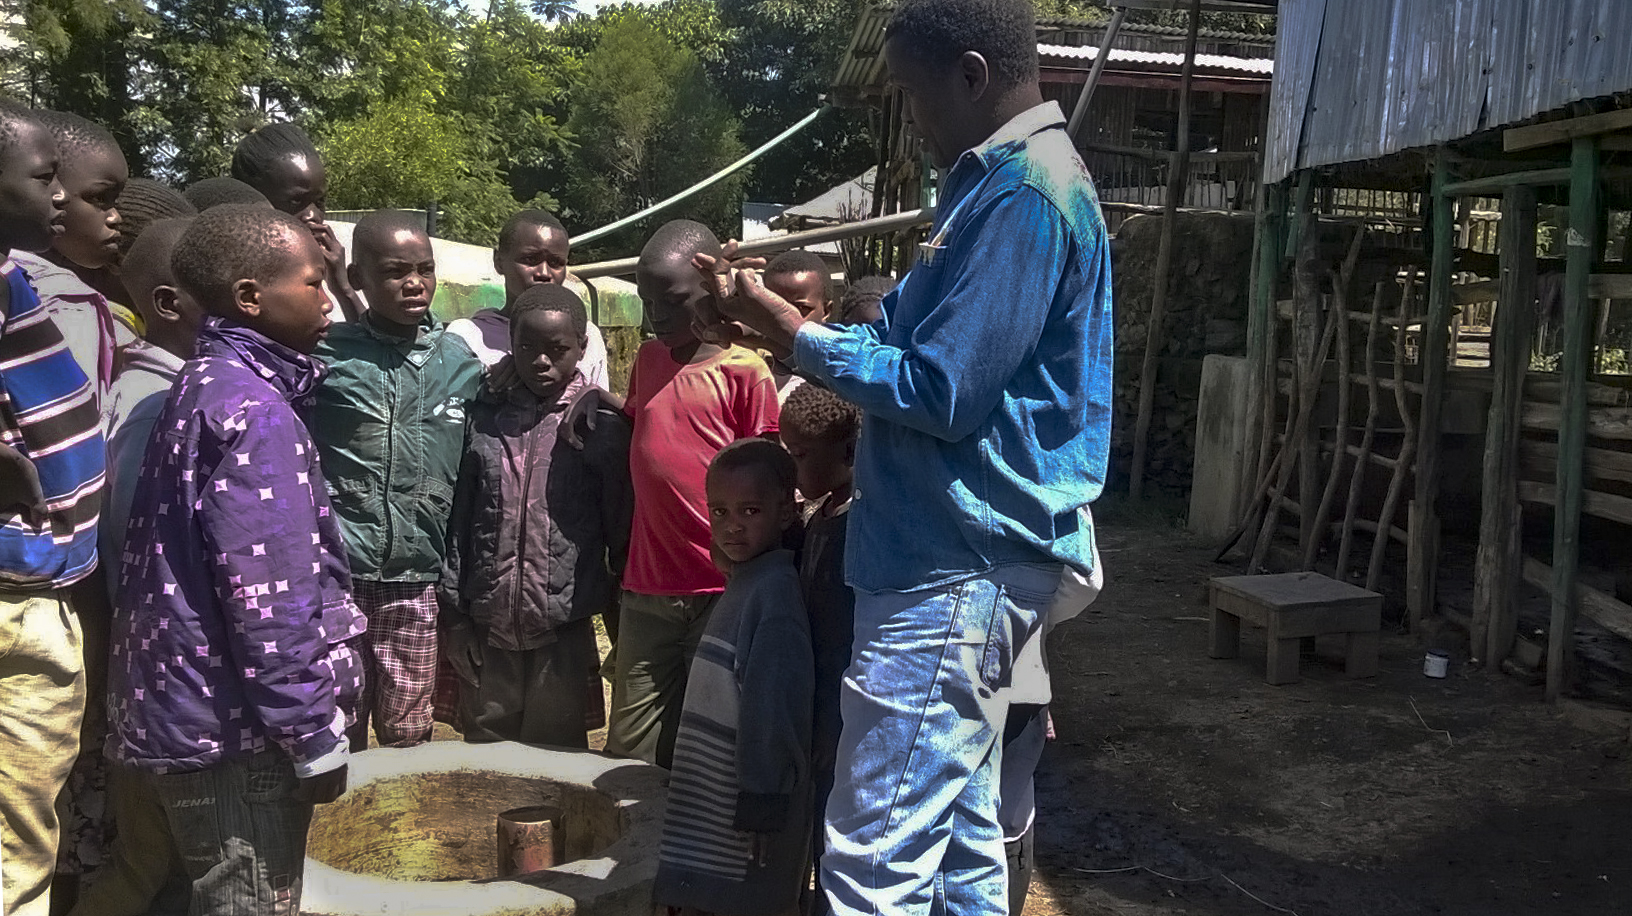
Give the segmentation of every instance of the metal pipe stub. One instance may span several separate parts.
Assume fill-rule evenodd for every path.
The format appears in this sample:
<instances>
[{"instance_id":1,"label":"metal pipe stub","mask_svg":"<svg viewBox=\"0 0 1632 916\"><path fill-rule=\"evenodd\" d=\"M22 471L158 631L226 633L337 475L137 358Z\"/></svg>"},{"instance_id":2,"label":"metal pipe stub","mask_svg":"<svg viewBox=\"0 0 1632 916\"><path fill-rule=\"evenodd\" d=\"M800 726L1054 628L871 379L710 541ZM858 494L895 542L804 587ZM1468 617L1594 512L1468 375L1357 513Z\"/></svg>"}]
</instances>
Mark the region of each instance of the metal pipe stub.
<instances>
[{"instance_id":1,"label":"metal pipe stub","mask_svg":"<svg viewBox=\"0 0 1632 916\"><path fill-rule=\"evenodd\" d=\"M565 834L561 828L562 808L555 806L543 805L510 809L499 814L497 820L497 847L498 877L505 877L537 871L555 866L563 860L562 843Z\"/></svg>"}]
</instances>

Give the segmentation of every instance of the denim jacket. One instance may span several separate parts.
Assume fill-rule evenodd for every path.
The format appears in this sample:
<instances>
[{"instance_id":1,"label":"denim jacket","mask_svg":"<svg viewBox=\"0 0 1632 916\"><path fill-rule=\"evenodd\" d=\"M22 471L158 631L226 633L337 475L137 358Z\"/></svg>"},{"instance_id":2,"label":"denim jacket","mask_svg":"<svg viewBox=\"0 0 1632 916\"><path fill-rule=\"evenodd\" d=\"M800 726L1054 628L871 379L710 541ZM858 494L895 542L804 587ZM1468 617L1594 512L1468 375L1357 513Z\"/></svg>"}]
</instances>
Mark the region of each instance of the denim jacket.
<instances>
[{"instance_id":1,"label":"denim jacket","mask_svg":"<svg viewBox=\"0 0 1632 916\"><path fill-rule=\"evenodd\" d=\"M328 376L317 392L311 415L311 431L320 451L325 480L348 550L352 575L360 580L434 583L440 575L452 498L464 444L467 405L479 391L484 367L467 344L430 316L413 341L378 331L366 314L360 322L334 326L313 355L328 365Z\"/></svg>"},{"instance_id":2,"label":"denim jacket","mask_svg":"<svg viewBox=\"0 0 1632 916\"><path fill-rule=\"evenodd\" d=\"M1096 499L1103 488L1110 432L1112 375L1111 277L1108 238L1090 177L1066 134L1059 105L1051 102L1021 113L979 146L964 153L947 175L930 238L914 268L884 301L885 321L870 327L803 326L796 338L795 355L800 371L820 380L864 411L846 556L847 580L863 591L908 591L948 584L1007 564L1060 562L1085 571L1092 568L1092 530L1080 524L1076 509Z\"/></svg>"}]
</instances>

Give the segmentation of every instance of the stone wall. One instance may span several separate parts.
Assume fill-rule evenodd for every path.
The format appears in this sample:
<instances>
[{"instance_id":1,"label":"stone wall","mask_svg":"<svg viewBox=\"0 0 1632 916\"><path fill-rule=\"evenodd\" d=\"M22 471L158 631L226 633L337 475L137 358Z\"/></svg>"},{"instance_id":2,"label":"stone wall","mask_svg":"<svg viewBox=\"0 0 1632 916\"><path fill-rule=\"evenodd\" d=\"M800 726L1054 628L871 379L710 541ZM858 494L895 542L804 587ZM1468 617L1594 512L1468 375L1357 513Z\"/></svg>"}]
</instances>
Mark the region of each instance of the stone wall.
<instances>
[{"instance_id":1,"label":"stone wall","mask_svg":"<svg viewBox=\"0 0 1632 916\"><path fill-rule=\"evenodd\" d=\"M1202 359L1209 354L1244 355L1253 241L1252 214L1180 213L1176 219L1172 266L1145 469L1146 489L1187 496L1190 487ZM1132 452L1139 397L1139 375L1149 331L1149 318L1163 217L1143 214L1124 221L1112 243L1116 343L1113 428L1109 487L1125 488Z\"/></svg>"}]
</instances>

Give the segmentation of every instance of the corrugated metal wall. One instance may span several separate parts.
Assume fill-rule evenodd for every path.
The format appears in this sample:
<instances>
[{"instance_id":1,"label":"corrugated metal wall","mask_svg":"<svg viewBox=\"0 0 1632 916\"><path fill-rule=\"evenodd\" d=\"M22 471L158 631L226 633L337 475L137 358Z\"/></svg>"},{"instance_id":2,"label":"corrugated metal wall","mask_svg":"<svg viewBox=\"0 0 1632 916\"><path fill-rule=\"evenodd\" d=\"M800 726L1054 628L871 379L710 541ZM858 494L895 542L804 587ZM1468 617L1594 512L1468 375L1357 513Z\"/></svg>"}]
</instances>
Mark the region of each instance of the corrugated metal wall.
<instances>
[{"instance_id":1,"label":"corrugated metal wall","mask_svg":"<svg viewBox=\"0 0 1632 916\"><path fill-rule=\"evenodd\" d=\"M1265 179L1276 182L1300 168L1373 159L1406 149L1430 146L1522 120L1576 101L1632 89L1632 0L1282 0Z\"/></svg>"}]
</instances>

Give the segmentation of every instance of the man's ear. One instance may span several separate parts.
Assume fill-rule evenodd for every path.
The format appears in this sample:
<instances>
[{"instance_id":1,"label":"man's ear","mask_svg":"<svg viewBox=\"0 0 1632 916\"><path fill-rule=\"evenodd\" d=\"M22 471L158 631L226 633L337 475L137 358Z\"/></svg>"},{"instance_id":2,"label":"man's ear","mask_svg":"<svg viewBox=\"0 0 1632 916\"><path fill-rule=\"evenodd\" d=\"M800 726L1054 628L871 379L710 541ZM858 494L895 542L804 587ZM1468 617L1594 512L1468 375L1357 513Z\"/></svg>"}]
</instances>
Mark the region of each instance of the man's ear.
<instances>
[{"instance_id":1,"label":"man's ear","mask_svg":"<svg viewBox=\"0 0 1632 916\"><path fill-rule=\"evenodd\" d=\"M971 101L979 101L986 93L991 85L991 76L989 64L979 52L971 50L964 52L960 60L961 78L969 92Z\"/></svg>"},{"instance_id":2,"label":"man's ear","mask_svg":"<svg viewBox=\"0 0 1632 916\"><path fill-rule=\"evenodd\" d=\"M494 248L492 254L492 262L494 271L502 276L504 272L503 269L500 249Z\"/></svg>"},{"instance_id":3,"label":"man's ear","mask_svg":"<svg viewBox=\"0 0 1632 916\"><path fill-rule=\"evenodd\" d=\"M231 288L234 311L248 317L259 317L261 313L260 292L259 282L253 279L245 278L234 282Z\"/></svg>"},{"instance_id":4,"label":"man's ear","mask_svg":"<svg viewBox=\"0 0 1632 916\"><path fill-rule=\"evenodd\" d=\"M352 288L356 290L361 290L363 286L362 279L362 273L357 262L354 260L347 268L347 279Z\"/></svg>"},{"instance_id":5,"label":"man's ear","mask_svg":"<svg viewBox=\"0 0 1632 916\"><path fill-rule=\"evenodd\" d=\"M160 285L153 289L151 299L152 310L155 316L166 322L175 322L181 320L182 316L179 305L179 292L174 286L166 285Z\"/></svg>"}]
</instances>

